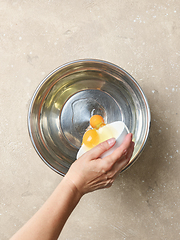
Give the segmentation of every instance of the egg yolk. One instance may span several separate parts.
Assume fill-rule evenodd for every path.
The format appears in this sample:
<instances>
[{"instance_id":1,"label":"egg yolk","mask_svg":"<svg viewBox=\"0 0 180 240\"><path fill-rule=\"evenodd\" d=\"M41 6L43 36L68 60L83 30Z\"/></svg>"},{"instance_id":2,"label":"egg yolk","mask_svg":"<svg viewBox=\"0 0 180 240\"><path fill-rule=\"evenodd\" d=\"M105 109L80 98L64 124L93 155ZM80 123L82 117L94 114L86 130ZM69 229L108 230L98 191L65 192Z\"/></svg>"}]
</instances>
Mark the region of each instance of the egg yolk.
<instances>
[{"instance_id":1,"label":"egg yolk","mask_svg":"<svg viewBox=\"0 0 180 240\"><path fill-rule=\"evenodd\" d=\"M95 129L91 129L86 132L85 133L83 137L83 142L85 145L86 146L89 148L93 148L94 147L98 144L99 144L99 136L96 130Z\"/></svg>"},{"instance_id":2,"label":"egg yolk","mask_svg":"<svg viewBox=\"0 0 180 240\"><path fill-rule=\"evenodd\" d=\"M90 124L92 128L100 129L99 128L105 125L103 117L99 115L93 115L90 119Z\"/></svg>"}]
</instances>

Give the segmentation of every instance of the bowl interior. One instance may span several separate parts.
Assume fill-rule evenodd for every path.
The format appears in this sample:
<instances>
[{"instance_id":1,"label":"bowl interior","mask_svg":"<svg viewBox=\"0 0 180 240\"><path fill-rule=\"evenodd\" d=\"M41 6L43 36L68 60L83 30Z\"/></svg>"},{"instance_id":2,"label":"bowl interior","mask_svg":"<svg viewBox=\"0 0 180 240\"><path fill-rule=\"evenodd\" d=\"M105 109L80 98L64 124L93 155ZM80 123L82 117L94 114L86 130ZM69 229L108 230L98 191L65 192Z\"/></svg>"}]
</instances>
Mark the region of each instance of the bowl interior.
<instances>
[{"instance_id":1,"label":"bowl interior","mask_svg":"<svg viewBox=\"0 0 180 240\"><path fill-rule=\"evenodd\" d=\"M63 175L67 172L71 164L75 161L77 152L81 145L82 138L84 133L89 126L89 120L92 115L97 114L103 116L105 123L109 123L120 120L124 122L128 128L133 134L135 143L135 149L129 165L125 169L135 161L141 153L147 139L149 133L150 121L150 113L148 104L145 96L142 90L135 80L126 72L122 69L110 63L98 60L80 60L61 66L48 75L41 83L36 90L32 98L28 115L28 124L30 136L33 144L37 152L44 162L55 171Z\"/></svg>"}]
</instances>

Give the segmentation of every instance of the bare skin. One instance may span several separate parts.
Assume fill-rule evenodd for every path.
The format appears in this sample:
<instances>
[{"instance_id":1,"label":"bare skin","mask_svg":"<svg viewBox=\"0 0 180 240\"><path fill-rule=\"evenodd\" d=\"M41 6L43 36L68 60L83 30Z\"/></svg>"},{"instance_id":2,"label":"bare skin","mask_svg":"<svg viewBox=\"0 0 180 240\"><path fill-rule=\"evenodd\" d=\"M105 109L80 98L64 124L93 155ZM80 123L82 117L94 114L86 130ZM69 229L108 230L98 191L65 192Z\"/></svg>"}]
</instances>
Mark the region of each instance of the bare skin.
<instances>
[{"instance_id":1,"label":"bare skin","mask_svg":"<svg viewBox=\"0 0 180 240\"><path fill-rule=\"evenodd\" d=\"M132 134L128 134L120 147L115 150L112 154L102 159L98 157L103 153L111 148L115 143L115 139L108 140L98 145L86 153L72 164L68 172L52 194L40 209L10 240L56 240L60 234L64 225L71 213L78 203L84 194L100 189L110 187L114 181L117 175L128 163L132 155L134 148L134 142L132 142Z\"/></svg>"}]
</instances>

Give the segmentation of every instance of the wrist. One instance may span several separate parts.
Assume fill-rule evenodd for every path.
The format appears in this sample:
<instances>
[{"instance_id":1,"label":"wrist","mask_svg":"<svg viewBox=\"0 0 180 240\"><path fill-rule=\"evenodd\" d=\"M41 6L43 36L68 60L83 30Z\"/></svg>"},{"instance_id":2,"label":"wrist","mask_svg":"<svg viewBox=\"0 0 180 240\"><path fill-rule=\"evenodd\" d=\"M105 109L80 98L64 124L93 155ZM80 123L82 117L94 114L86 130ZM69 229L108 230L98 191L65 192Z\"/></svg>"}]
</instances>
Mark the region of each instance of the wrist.
<instances>
[{"instance_id":1,"label":"wrist","mask_svg":"<svg viewBox=\"0 0 180 240\"><path fill-rule=\"evenodd\" d=\"M60 184L65 186L66 189L70 189L69 190L76 200L79 201L83 195L76 186L76 185L69 177L65 175L63 179Z\"/></svg>"}]
</instances>

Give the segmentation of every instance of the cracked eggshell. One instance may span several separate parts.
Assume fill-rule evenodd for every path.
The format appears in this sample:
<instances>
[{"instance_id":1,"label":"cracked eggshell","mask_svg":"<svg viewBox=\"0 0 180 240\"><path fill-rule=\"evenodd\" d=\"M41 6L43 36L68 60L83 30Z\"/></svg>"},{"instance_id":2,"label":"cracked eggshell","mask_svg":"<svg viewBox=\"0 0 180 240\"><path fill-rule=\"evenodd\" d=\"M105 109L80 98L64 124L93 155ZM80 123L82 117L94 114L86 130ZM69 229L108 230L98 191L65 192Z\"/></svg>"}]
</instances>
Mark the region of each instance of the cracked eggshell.
<instances>
[{"instance_id":1,"label":"cracked eggshell","mask_svg":"<svg viewBox=\"0 0 180 240\"><path fill-rule=\"evenodd\" d=\"M129 133L129 131L127 127L124 123L125 122L119 121L117 121L106 125L98 130L97 131L100 137L100 139L102 139L101 136L103 135L105 136L106 130L108 133L107 135L115 138L116 140L116 142L114 146L110 149L101 155L100 157L103 158L109 155L117 148L121 145L124 140L125 136ZM91 149L87 147L83 144L82 145L79 150L77 154L76 159L77 159L83 155L85 153ZM103 141L107 140L108 138L105 137L105 138L103 136L104 140ZM101 140L100 142L102 142Z\"/></svg>"}]
</instances>

